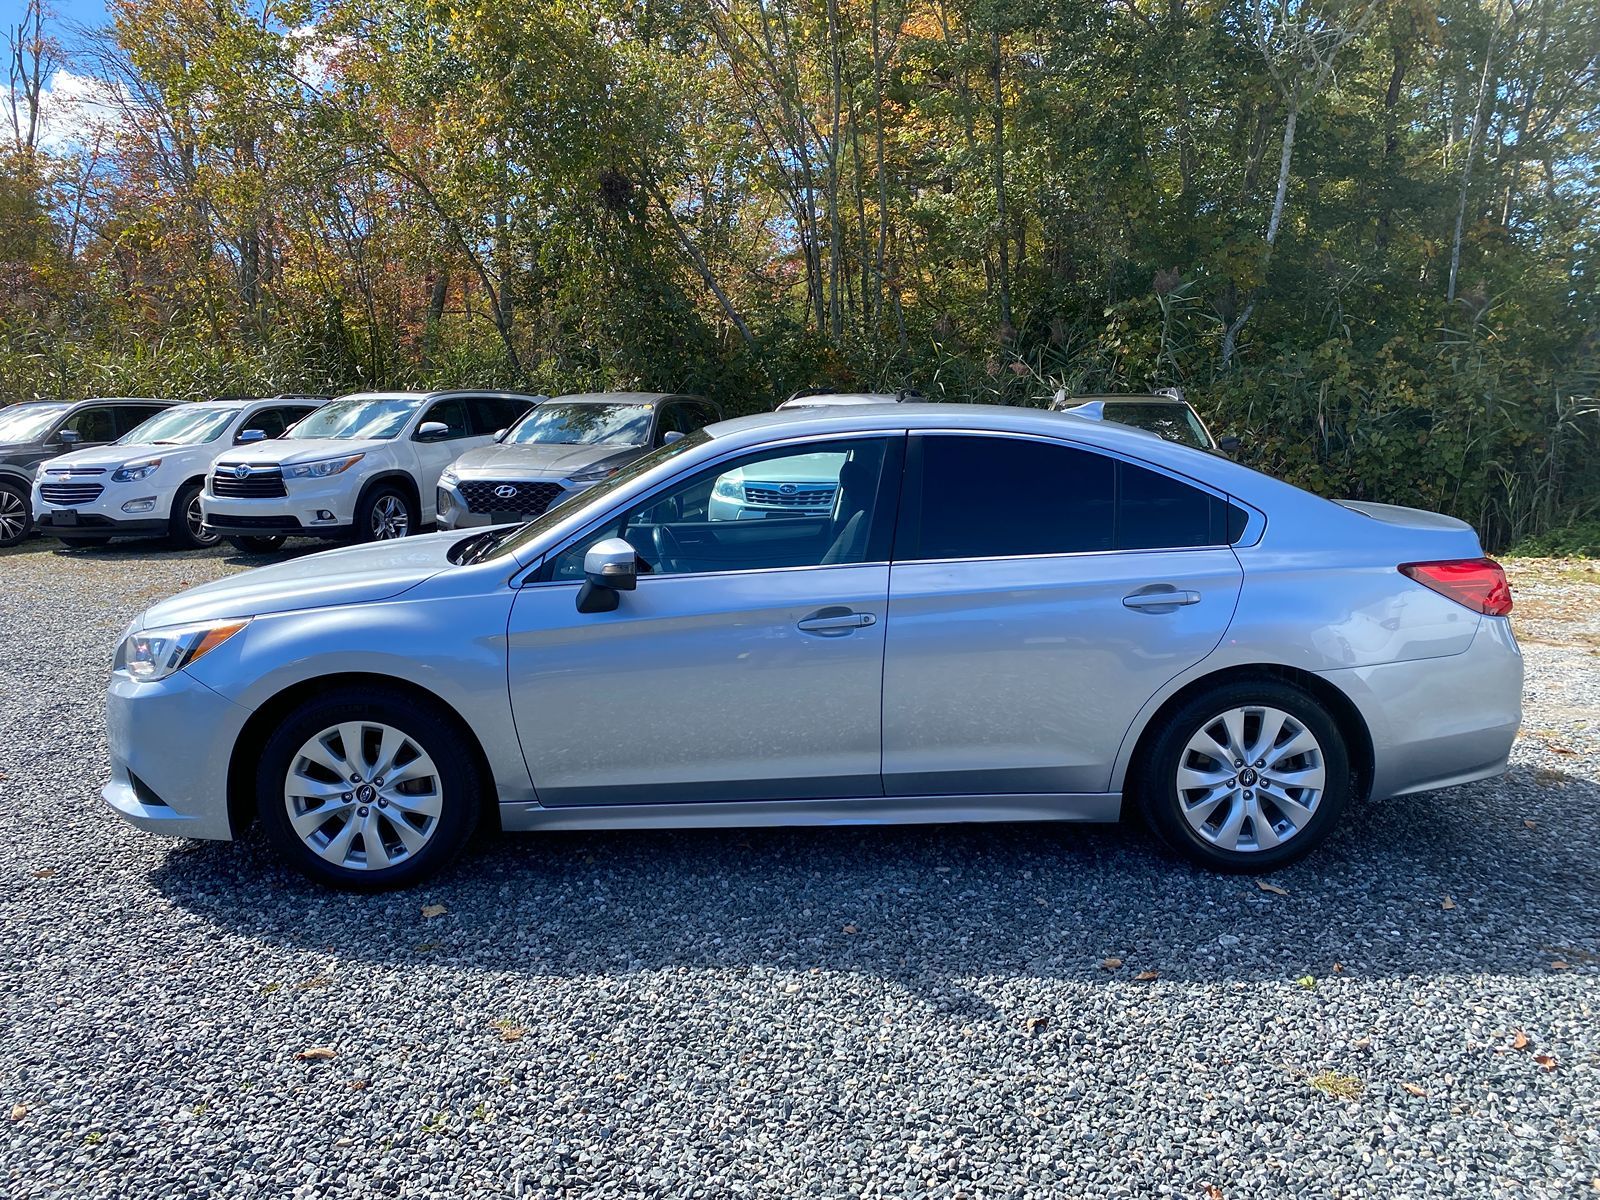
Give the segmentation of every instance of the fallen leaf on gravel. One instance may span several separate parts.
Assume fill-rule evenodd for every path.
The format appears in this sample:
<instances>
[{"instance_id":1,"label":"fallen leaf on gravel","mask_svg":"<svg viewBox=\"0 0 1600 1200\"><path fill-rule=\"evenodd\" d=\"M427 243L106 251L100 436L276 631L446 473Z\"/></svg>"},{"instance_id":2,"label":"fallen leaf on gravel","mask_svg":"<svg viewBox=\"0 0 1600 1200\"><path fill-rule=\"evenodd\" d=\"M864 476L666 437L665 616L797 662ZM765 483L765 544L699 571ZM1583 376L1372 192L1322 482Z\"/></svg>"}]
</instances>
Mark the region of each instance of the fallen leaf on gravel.
<instances>
[{"instance_id":1,"label":"fallen leaf on gravel","mask_svg":"<svg viewBox=\"0 0 1600 1200\"><path fill-rule=\"evenodd\" d=\"M854 923L843 925L842 932L848 935L853 935L859 932L858 928Z\"/></svg>"},{"instance_id":2,"label":"fallen leaf on gravel","mask_svg":"<svg viewBox=\"0 0 1600 1200\"><path fill-rule=\"evenodd\" d=\"M1546 742L1547 749L1553 753L1565 755L1576 755L1577 751L1570 747L1559 744Z\"/></svg>"},{"instance_id":3,"label":"fallen leaf on gravel","mask_svg":"<svg viewBox=\"0 0 1600 1200\"><path fill-rule=\"evenodd\" d=\"M500 1022L498 1028L501 1040L506 1043L513 1043L522 1039L526 1032L525 1027L507 1022Z\"/></svg>"},{"instance_id":4,"label":"fallen leaf on gravel","mask_svg":"<svg viewBox=\"0 0 1600 1200\"><path fill-rule=\"evenodd\" d=\"M1422 1098L1426 1098L1428 1093L1421 1087L1415 1084L1407 1082L1402 1084L1403 1090L1415 1097Z\"/></svg>"},{"instance_id":5,"label":"fallen leaf on gravel","mask_svg":"<svg viewBox=\"0 0 1600 1200\"><path fill-rule=\"evenodd\" d=\"M1344 968L1341 962L1334 962L1332 969L1335 974L1343 973Z\"/></svg>"},{"instance_id":6,"label":"fallen leaf on gravel","mask_svg":"<svg viewBox=\"0 0 1600 1200\"><path fill-rule=\"evenodd\" d=\"M1224 1200L1224 1193L1217 1185L1211 1184L1207 1184L1205 1190L1204 1195L1206 1200Z\"/></svg>"},{"instance_id":7,"label":"fallen leaf on gravel","mask_svg":"<svg viewBox=\"0 0 1600 1200\"><path fill-rule=\"evenodd\" d=\"M365 1079L355 1079L350 1084L350 1090L357 1091L363 1091L370 1087L370 1081Z\"/></svg>"},{"instance_id":8,"label":"fallen leaf on gravel","mask_svg":"<svg viewBox=\"0 0 1600 1200\"><path fill-rule=\"evenodd\" d=\"M28 1110L26 1106L21 1104L15 1104L11 1110L11 1120L15 1122L23 1119L27 1114Z\"/></svg>"},{"instance_id":9,"label":"fallen leaf on gravel","mask_svg":"<svg viewBox=\"0 0 1600 1200\"><path fill-rule=\"evenodd\" d=\"M1102 969L1109 971L1114 971L1120 968L1123 964L1123 960L1118 957L1108 957L1102 960L1101 965Z\"/></svg>"},{"instance_id":10,"label":"fallen leaf on gravel","mask_svg":"<svg viewBox=\"0 0 1600 1200\"><path fill-rule=\"evenodd\" d=\"M1043 1016L1026 1017L1025 1024L1026 1030L1030 1035L1047 1028L1048 1018Z\"/></svg>"},{"instance_id":11,"label":"fallen leaf on gravel","mask_svg":"<svg viewBox=\"0 0 1600 1200\"><path fill-rule=\"evenodd\" d=\"M1523 1050L1530 1044L1530 1040L1524 1032L1519 1030L1515 1033L1512 1043L1512 1048L1518 1050Z\"/></svg>"},{"instance_id":12,"label":"fallen leaf on gravel","mask_svg":"<svg viewBox=\"0 0 1600 1200\"><path fill-rule=\"evenodd\" d=\"M1552 961L1550 965L1550 970L1569 970L1569 965L1565 960L1558 959Z\"/></svg>"},{"instance_id":13,"label":"fallen leaf on gravel","mask_svg":"<svg viewBox=\"0 0 1600 1200\"><path fill-rule=\"evenodd\" d=\"M337 1057L337 1051L331 1047L325 1046L313 1046L299 1052L294 1056L299 1061L324 1061L331 1060Z\"/></svg>"},{"instance_id":14,"label":"fallen leaf on gravel","mask_svg":"<svg viewBox=\"0 0 1600 1200\"><path fill-rule=\"evenodd\" d=\"M1364 1037L1351 1043L1351 1049L1361 1051L1370 1050L1372 1046L1372 1039L1369 1037Z\"/></svg>"},{"instance_id":15,"label":"fallen leaf on gravel","mask_svg":"<svg viewBox=\"0 0 1600 1200\"><path fill-rule=\"evenodd\" d=\"M318 975L299 982L294 985L297 990L308 990L326 987L331 985L332 981L330 977L325 975Z\"/></svg>"},{"instance_id":16,"label":"fallen leaf on gravel","mask_svg":"<svg viewBox=\"0 0 1600 1200\"><path fill-rule=\"evenodd\" d=\"M1358 1078L1330 1070L1324 1070L1310 1077L1307 1081L1310 1086L1334 1098L1346 1100L1354 1100L1362 1094L1364 1086Z\"/></svg>"},{"instance_id":17,"label":"fallen leaf on gravel","mask_svg":"<svg viewBox=\"0 0 1600 1200\"><path fill-rule=\"evenodd\" d=\"M449 911L443 904L424 905L421 909L421 915L425 918L432 918L444 915Z\"/></svg>"},{"instance_id":18,"label":"fallen leaf on gravel","mask_svg":"<svg viewBox=\"0 0 1600 1200\"><path fill-rule=\"evenodd\" d=\"M1312 976L1308 974L1300 977L1294 981L1300 986L1308 990L1315 990L1316 986L1316 979Z\"/></svg>"},{"instance_id":19,"label":"fallen leaf on gravel","mask_svg":"<svg viewBox=\"0 0 1600 1200\"><path fill-rule=\"evenodd\" d=\"M1151 981L1159 978L1159 971L1155 970L1144 970L1134 976L1135 981Z\"/></svg>"},{"instance_id":20,"label":"fallen leaf on gravel","mask_svg":"<svg viewBox=\"0 0 1600 1200\"><path fill-rule=\"evenodd\" d=\"M1523 824L1524 828L1531 830L1537 829L1537 822L1531 819L1524 819Z\"/></svg>"},{"instance_id":21,"label":"fallen leaf on gravel","mask_svg":"<svg viewBox=\"0 0 1600 1200\"><path fill-rule=\"evenodd\" d=\"M42 868L32 872L31 877L37 879L45 879L55 877L58 873L56 869L52 868Z\"/></svg>"},{"instance_id":22,"label":"fallen leaf on gravel","mask_svg":"<svg viewBox=\"0 0 1600 1200\"><path fill-rule=\"evenodd\" d=\"M1441 908L1445 911L1449 911L1457 908L1452 896L1446 895L1442 901Z\"/></svg>"},{"instance_id":23,"label":"fallen leaf on gravel","mask_svg":"<svg viewBox=\"0 0 1600 1200\"><path fill-rule=\"evenodd\" d=\"M1274 884L1261 880L1257 880L1256 885L1260 891L1280 896L1286 896L1290 893L1286 889Z\"/></svg>"},{"instance_id":24,"label":"fallen leaf on gravel","mask_svg":"<svg viewBox=\"0 0 1600 1200\"><path fill-rule=\"evenodd\" d=\"M1558 1062L1554 1056L1547 1054L1538 1054L1534 1056L1534 1061L1540 1066L1547 1071L1554 1071Z\"/></svg>"}]
</instances>

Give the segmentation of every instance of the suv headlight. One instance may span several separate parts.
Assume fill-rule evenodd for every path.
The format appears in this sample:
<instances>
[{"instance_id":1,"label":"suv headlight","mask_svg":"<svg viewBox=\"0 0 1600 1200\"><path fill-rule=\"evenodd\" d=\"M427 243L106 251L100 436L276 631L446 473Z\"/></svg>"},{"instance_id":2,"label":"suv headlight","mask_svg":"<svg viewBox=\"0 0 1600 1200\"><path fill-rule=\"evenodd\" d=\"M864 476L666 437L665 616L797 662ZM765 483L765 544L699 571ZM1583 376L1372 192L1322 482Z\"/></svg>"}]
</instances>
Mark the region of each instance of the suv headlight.
<instances>
[{"instance_id":1,"label":"suv headlight","mask_svg":"<svg viewBox=\"0 0 1600 1200\"><path fill-rule=\"evenodd\" d=\"M142 682L158 681L195 662L243 629L249 622L249 618L223 620L135 632L124 638L115 655L114 670L126 671L133 678Z\"/></svg>"},{"instance_id":2,"label":"suv headlight","mask_svg":"<svg viewBox=\"0 0 1600 1200\"><path fill-rule=\"evenodd\" d=\"M573 474L568 477L572 482L587 484L597 483L609 478L620 470L620 467L610 466L609 467L593 468Z\"/></svg>"},{"instance_id":3,"label":"suv headlight","mask_svg":"<svg viewBox=\"0 0 1600 1200\"><path fill-rule=\"evenodd\" d=\"M736 469L718 478L713 489L713 496L718 499L740 503L744 502L745 498L744 487L744 479L742 471Z\"/></svg>"},{"instance_id":4,"label":"suv headlight","mask_svg":"<svg viewBox=\"0 0 1600 1200\"><path fill-rule=\"evenodd\" d=\"M362 459L364 455L358 454L306 463L289 465L283 468L283 473L286 478L325 478L341 473Z\"/></svg>"},{"instance_id":5,"label":"suv headlight","mask_svg":"<svg viewBox=\"0 0 1600 1200\"><path fill-rule=\"evenodd\" d=\"M458 474L451 469L447 469L440 475L439 484L446 487L455 487L460 481Z\"/></svg>"},{"instance_id":6,"label":"suv headlight","mask_svg":"<svg viewBox=\"0 0 1600 1200\"><path fill-rule=\"evenodd\" d=\"M160 467L163 459L156 458L135 461L125 464L114 472L112 476L113 482L131 482L141 480L147 477Z\"/></svg>"}]
</instances>

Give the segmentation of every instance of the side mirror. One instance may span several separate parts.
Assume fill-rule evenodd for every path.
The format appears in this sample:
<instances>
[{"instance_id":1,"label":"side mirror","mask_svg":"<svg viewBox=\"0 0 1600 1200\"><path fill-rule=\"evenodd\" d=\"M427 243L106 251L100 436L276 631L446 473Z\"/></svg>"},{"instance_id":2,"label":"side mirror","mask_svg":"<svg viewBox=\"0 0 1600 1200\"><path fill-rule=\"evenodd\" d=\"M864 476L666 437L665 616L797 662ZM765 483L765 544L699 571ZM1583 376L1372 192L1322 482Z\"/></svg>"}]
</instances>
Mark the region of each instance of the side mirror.
<instances>
[{"instance_id":1,"label":"side mirror","mask_svg":"<svg viewBox=\"0 0 1600 1200\"><path fill-rule=\"evenodd\" d=\"M1230 454L1238 452L1242 447L1242 441L1238 436L1229 435L1218 439L1217 444L1218 448L1224 452Z\"/></svg>"},{"instance_id":2,"label":"side mirror","mask_svg":"<svg viewBox=\"0 0 1600 1200\"><path fill-rule=\"evenodd\" d=\"M266 440L267 436L265 431L260 429L246 429L239 432L235 439L235 444L244 444Z\"/></svg>"},{"instance_id":3,"label":"side mirror","mask_svg":"<svg viewBox=\"0 0 1600 1200\"><path fill-rule=\"evenodd\" d=\"M448 425L442 422L434 421L426 421L421 424L417 431L417 440L428 441L440 440L448 436L450 432Z\"/></svg>"},{"instance_id":4,"label":"side mirror","mask_svg":"<svg viewBox=\"0 0 1600 1200\"><path fill-rule=\"evenodd\" d=\"M83 440L81 433L71 429L60 429L55 437L59 444L69 449L80 444Z\"/></svg>"},{"instance_id":5,"label":"side mirror","mask_svg":"<svg viewBox=\"0 0 1600 1200\"><path fill-rule=\"evenodd\" d=\"M504 438L508 431L508 427L497 430L494 435L494 439L496 443L503 441Z\"/></svg>"},{"instance_id":6,"label":"side mirror","mask_svg":"<svg viewBox=\"0 0 1600 1200\"><path fill-rule=\"evenodd\" d=\"M682 431L672 430L664 433L661 440L663 446L671 444L681 440L686 436Z\"/></svg>"},{"instance_id":7,"label":"side mirror","mask_svg":"<svg viewBox=\"0 0 1600 1200\"><path fill-rule=\"evenodd\" d=\"M635 590L637 585L637 554L632 545L620 538L610 538L598 542L587 551L584 561L585 582L577 598L577 610L585 613L615 611L620 599L620 592Z\"/></svg>"}]
</instances>

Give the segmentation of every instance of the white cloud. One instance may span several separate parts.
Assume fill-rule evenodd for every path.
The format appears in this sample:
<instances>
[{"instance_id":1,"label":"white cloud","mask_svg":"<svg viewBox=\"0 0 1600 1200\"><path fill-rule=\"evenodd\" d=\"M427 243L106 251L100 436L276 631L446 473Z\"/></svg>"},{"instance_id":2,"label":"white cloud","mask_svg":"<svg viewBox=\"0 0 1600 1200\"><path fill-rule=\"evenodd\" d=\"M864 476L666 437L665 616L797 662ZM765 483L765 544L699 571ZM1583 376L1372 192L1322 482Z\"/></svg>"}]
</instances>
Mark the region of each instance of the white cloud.
<instances>
[{"instance_id":1,"label":"white cloud","mask_svg":"<svg viewBox=\"0 0 1600 1200\"><path fill-rule=\"evenodd\" d=\"M69 153L92 144L98 136L102 137L125 125L124 109L111 86L101 81L62 68L55 71L48 81L41 97L39 143L41 149L56 154ZM9 105L10 97L8 89L0 89L0 97Z\"/></svg>"}]
</instances>

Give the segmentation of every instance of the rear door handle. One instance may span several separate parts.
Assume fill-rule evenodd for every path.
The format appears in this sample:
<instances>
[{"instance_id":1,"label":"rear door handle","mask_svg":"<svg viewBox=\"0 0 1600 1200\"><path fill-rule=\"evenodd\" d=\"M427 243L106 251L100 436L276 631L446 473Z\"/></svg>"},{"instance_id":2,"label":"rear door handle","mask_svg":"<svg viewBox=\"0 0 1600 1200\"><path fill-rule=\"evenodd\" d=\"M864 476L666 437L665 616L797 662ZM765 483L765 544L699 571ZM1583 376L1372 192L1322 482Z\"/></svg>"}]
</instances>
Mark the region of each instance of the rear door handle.
<instances>
[{"instance_id":1,"label":"rear door handle","mask_svg":"<svg viewBox=\"0 0 1600 1200\"><path fill-rule=\"evenodd\" d=\"M1202 598L1198 592L1190 590L1180 590L1164 586L1140 590L1122 598L1122 604L1130 609L1145 610L1168 610L1181 606L1195 604Z\"/></svg>"},{"instance_id":2,"label":"rear door handle","mask_svg":"<svg viewBox=\"0 0 1600 1200\"><path fill-rule=\"evenodd\" d=\"M796 627L802 631L827 636L836 636L848 633L855 629L874 625L877 619L874 614L865 612L854 612L843 607L836 606L822 609L800 620Z\"/></svg>"}]
</instances>

